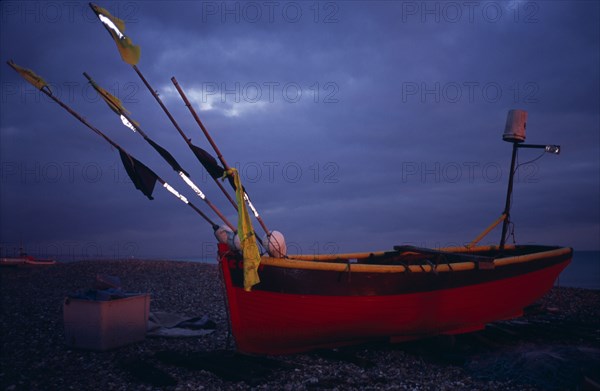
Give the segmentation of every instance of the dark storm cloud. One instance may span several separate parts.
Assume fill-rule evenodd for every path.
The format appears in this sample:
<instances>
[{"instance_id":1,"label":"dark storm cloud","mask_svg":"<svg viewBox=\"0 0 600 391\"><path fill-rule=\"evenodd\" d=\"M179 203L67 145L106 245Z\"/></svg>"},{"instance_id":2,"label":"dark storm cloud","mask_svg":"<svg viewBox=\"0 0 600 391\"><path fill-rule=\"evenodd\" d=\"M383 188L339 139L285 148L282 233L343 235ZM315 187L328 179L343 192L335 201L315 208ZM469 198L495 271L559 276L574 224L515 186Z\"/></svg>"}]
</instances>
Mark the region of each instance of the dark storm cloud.
<instances>
[{"instance_id":1,"label":"dark storm cloud","mask_svg":"<svg viewBox=\"0 0 600 391\"><path fill-rule=\"evenodd\" d=\"M270 228L283 231L293 247L304 252L365 250L409 243L428 246L453 245L469 241L502 212L511 145L500 141L508 108L529 110L528 142L561 144L564 152L521 167L515 189L514 219L519 241L564 244L586 249L599 249L599 112L598 3L588 2L279 2L156 2L108 2L99 4L126 21L126 34L143 49L139 66L195 145L211 150L168 79L176 76L230 164L239 167L247 188ZM215 250L210 227L159 187L150 202L129 182L115 150L3 66L0 70L2 81L1 151L2 155L1 232L5 249L22 240L33 247L76 255L203 256ZM83 2L2 2L2 58L33 69L50 82L58 95L203 209L209 211L142 140L123 126L84 82L83 70L120 99L150 137L172 152L214 203L235 221L232 210L130 67L121 61L112 41ZM522 150L521 163L535 158L538 151ZM500 233L492 233L487 242L496 242Z\"/></svg>"}]
</instances>

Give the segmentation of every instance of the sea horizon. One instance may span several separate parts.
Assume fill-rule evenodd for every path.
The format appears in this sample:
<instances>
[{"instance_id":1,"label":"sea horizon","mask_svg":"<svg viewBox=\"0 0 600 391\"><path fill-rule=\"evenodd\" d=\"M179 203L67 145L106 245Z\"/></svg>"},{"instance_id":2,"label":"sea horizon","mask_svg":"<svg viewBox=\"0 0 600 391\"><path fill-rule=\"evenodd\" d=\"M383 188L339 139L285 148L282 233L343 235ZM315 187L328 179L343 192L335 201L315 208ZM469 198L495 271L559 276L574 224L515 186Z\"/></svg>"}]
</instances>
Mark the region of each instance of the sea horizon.
<instances>
[{"instance_id":1,"label":"sea horizon","mask_svg":"<svg viewBox=\"0 0 600 391\"><path fill-rule=\"evenodd\" d=\"M555 283L556 286L590 289L600 289L600 251L581 251L575 250L573 256L573 260L561 274Z\"/></svg>"}]
</instances>

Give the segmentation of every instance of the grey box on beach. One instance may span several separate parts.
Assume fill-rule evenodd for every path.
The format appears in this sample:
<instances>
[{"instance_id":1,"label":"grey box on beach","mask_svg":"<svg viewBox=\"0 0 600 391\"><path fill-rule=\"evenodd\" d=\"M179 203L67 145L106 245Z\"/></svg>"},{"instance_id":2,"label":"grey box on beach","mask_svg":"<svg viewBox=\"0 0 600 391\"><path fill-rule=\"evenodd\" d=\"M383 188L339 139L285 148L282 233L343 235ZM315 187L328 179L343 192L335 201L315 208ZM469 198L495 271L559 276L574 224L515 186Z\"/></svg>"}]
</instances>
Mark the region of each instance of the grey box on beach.
<instances>
[{"instance_id":1,"label":"grey box on beach","mask_svg":"<svg viewBox=\"0 0 600 391\"><path fill-rule=\"evenodd\" d=\"M75 298L66 298L63 305L64 331L67 345L76 348L104 351L141 341L145 338L149 314L150 294L142 294L113 300L103 301L88 300Z\"/></svg>"}]
</instances>

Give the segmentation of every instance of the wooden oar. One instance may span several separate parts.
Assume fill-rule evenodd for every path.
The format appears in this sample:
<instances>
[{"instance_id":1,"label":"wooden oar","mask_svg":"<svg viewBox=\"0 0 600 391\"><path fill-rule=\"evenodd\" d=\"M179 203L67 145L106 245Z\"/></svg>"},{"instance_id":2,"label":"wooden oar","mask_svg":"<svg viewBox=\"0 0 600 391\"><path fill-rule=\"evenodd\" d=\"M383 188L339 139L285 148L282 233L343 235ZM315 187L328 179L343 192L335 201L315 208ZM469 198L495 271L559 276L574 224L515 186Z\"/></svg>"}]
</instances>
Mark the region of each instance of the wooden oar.
<instances>
[{"instance_id":1,"label":"wooden oar","mask_svg":"<svg viewBox=\"0 0 600 391\"><path fill-rule=\"evenodd\" d=\"M427 248L425 248L407 245L401 246L394 246L394 250L400 253L411 253L420 254L428 256L443 256L448 258L452 258L452 260L457 261L473 262L479 265L479 269L490 269L494 268L494 262L495 258L477 255L450 252Z\"/></svg>"}]
</instances>

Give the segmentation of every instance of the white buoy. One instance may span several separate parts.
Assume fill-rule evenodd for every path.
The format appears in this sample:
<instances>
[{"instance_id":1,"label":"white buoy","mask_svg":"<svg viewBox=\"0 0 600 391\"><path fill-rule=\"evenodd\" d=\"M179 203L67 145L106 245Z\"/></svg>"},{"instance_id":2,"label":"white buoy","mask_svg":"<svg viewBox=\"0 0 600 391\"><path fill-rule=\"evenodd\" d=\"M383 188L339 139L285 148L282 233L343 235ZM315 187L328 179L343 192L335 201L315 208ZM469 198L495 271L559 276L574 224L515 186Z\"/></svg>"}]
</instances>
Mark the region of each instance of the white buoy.
<instances>
[{"instance_id":1,"label":"white buoy","mask_svg":"<svg viewBox=\"0 0 600 391\"><path fill-rule=\"evenodd\" d=\"M263 242L266 247L268 252L270 256L277 258L283 258L287 256L287 248L284 237L282 233L278 231L271 231L271 233L263 238Z\"/></svg>"},{"instance_id":2,"label":"white buoy","mask_svg":"<svg viewBox=\"0 0 600 391\"><path fill-rule=\"evenodd\" d=\"M228 227L223 225L218 228L214 233L215 236L219 243L226 244L228 244L230 234L232 236L234 235L233 234L232 230Z\"/></svg>"},{"instance_id":3,"label":"white buoy","mask_svg":"<svg viewBox=\"0 0 600 391\"><path fill-rule=\"evenodd\" d=\"M231 249L235 249L241 252L241 244L238 235L233 232L228 226L220 226L214 233L215 236L219 243L227 244Z\"/></svg>"}]
</instances>

